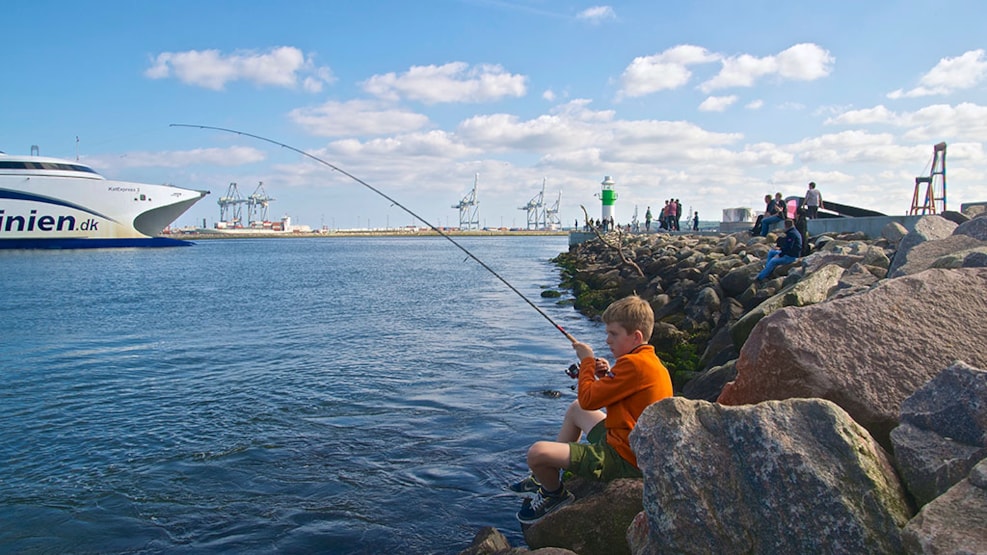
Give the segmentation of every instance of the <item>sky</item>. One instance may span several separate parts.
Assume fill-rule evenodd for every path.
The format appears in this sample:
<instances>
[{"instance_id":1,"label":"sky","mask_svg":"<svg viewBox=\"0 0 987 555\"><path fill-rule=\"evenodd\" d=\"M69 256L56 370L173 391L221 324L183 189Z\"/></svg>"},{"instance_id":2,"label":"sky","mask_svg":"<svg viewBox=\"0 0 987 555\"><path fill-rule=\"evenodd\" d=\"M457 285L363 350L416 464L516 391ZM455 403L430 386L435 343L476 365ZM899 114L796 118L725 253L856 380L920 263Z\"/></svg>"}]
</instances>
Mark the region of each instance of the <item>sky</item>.
<instances>
[{"instance_id":1,"label":"sky","mask_svg":"<svg viewBox=\"0 0 987 555\"><path fill-rule=\"evenodd\" d=\"M987 201L987 3L980 0L829 2L699 0L690 2L502 0L338 1L173 0L166 2L36 0L6 4L0 46L0 151L25 155L36 145L42 155L81 160L111 179L176 185L211 192L173 225L211 227L220 216L219 200L235 182L242 197L260 191L271 197L269 220L289 215L294 223L336 229L422 225L409 211L432 226L459 226L458 204L475 190L482 227L526 227L529 213L521 208L540 196L566 226L601 214L600 184L607 175L615 182L617 223L626 223L674 197L703 220L719 221L725 208L763 209L764 194L801 195L814 180L825 200L901 215L911 209L916 177L931 175L934 144L946 142L946 208L957 211L963 202ZM292 150L298 149L339 168L388 196L389 200L347 176ZM222 127L269 139L291 148L243 135L171 124Z\"/></svg>"}]
</instances>

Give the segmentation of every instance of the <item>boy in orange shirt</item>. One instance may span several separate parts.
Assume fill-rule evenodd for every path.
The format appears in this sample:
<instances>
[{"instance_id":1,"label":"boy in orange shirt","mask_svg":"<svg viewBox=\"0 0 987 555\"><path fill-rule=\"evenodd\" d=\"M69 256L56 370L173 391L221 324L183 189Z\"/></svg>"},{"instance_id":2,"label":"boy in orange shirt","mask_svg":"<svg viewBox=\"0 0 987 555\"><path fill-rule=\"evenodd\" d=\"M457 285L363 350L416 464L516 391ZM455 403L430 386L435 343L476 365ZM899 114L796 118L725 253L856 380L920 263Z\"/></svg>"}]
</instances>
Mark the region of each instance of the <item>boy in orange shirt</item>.
<instances>
[{"instance_id":1,"label":"boy in orange shirt","mask_svg":"<svg viewBox=\"0 0 987 555\"><path fill-rule=\"evenodd\" d=\"M669 373L658 358L649 342L654 326L654 313L649 303L635 295L614 302L603 312L602 319L606 325L607 343L616 360L612 369L606 360L595 358L593 350L588 344L576 342L573 346L580 360L577 401L568 408L556 441L538 441L527 452L527 462L532 474L507 489L518 494L534 494L533 498L525 501L517 515L519 522L529 524L574 501L574 496L565 489L560 477L561 470L569 470L575 475L603 481L627 477L642 477L627 437L646 406L673 395ZM584 432L589 443L578 442Z\"/></svg>"}]
</instances>

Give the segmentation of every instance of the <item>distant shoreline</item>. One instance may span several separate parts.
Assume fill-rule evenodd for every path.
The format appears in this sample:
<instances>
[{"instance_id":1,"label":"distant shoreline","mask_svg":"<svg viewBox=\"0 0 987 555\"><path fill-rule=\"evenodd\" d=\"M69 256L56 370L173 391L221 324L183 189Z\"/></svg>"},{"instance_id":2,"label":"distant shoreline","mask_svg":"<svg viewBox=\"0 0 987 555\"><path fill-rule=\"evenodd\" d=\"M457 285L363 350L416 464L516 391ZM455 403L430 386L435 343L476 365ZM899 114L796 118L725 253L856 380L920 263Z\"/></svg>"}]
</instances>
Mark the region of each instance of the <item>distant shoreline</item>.
<instances>
[{"instance_id":1,"label":"distant shoreline","mask_svg":"<svg viewBox=\"0 0 987 555\"><path fill-rule=\"evenodd\" d=\"M173 233L165 236L176 239L194 241L203 240L234 239L302 238L380 237L440 237L439 233L433 230L424 229L415 231L397 230L340 230L325 232L253 232L247 231L230 233L188 232ZM442 230L442 234L455 237L498 237L521 236L569 236L569 230L544 231L534 230Z\"/></svg>"}]
</instances>

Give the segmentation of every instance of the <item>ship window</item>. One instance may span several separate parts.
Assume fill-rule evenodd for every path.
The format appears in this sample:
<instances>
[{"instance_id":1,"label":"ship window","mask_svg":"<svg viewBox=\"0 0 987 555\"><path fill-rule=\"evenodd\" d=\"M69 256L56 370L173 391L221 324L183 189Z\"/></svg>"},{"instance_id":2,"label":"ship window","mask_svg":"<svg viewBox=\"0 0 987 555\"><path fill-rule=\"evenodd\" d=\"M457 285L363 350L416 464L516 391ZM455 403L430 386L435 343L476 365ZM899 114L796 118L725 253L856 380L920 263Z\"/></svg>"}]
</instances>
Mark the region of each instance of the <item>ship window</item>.
<instances>
[{"instance_id":1,"label":"ship window","mask_svg":"<svg viewBox=\"0 0 987 555\"><path fill-rule=\"evenodd\" d=\"M30 162L8 161L0 161L0 169L41 169L65 171L75 171L96 174L97 172L91 168L82 165L45 162Z\"/></svg>"},{"instance_id":2,"label":"ship window","mask_svg":"<svg viewBox=\"0 0 987 555\"><path fill-rule=\"evenodd\" d=\"M143 201L147 200L145 194L141 194L140 196L140 200Z\"/></svg>"}]
</instances>

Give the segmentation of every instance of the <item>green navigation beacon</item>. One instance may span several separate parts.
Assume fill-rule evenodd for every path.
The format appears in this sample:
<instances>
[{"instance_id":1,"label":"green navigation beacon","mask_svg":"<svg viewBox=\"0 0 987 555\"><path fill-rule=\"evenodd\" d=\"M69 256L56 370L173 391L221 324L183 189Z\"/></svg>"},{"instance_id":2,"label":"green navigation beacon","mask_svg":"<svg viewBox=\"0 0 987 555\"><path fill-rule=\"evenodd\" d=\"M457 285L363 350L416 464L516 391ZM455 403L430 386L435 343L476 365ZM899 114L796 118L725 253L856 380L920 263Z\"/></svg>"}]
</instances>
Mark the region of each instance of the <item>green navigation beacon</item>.
<instances>
[{"instance_id":1,"label":"green navigation beacon","mask_svg":"<svg viewBox=\"0 0 987 555\"><path fill-rule=\"evenodd\" d=\"M614 205L617 198L617 193L612 189L615 183L610 175L605 177L601 184L602 188L600 196L602 205L602 218L604 222L608 222L612 217L616 222L614 210Z\"/></svg>"}]
</instances>

